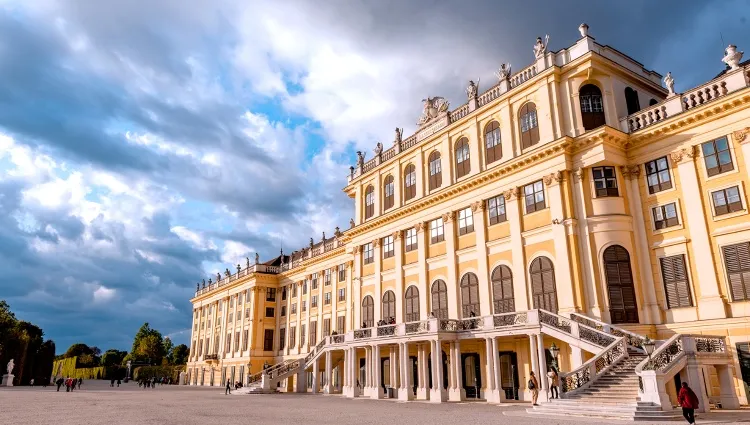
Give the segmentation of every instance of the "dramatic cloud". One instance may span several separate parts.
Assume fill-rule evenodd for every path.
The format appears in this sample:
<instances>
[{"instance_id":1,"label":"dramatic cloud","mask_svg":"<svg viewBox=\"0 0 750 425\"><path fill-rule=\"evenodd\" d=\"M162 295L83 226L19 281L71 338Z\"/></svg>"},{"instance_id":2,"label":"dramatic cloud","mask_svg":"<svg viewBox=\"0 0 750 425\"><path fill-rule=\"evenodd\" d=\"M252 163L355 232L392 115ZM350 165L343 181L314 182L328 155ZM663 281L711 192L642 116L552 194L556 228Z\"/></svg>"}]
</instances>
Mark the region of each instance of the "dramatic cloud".
<instances>
[{"instance_id":1,"label":"dramatic cloud","mask_svg":"<svg viewBox=\"0 0 750 425\"><path fill-rule=\"evenodd\" d=\"M708 79L720 71L723 44L747 42L747 2L526 2L505 4L489 0L462 2L363 0L336 1L140 0L0 0L0 271L0 291L22 318L39 323L61 348L81 340L105 348L124 348L144 320L181 342L188 342L190 317L189 298L198 280L259 253L263 259L304 246L309 238L346 226L354 208L341 190L355 149L370 151L377 141L390 141L397 125L411 134L425 95L442 95L457 105L463 102L465 81L480 78L485 88L500 62L511 62L517 69L530 63L534 37L549 33L553 50L568 46L578 38L577 26L585 20L600 43L609 44L662 73L673 71L679 91Z\"/></svg>"}]
</instances>

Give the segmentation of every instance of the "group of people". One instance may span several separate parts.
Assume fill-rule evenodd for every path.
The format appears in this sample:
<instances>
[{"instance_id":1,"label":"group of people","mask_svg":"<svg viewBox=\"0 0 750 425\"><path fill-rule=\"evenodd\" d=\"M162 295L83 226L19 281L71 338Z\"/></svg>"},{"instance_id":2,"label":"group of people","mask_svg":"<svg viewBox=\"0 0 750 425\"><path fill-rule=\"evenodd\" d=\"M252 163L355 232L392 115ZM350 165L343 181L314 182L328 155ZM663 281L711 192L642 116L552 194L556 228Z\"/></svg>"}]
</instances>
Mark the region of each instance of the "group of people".
<instances>
[{"instance_id":1,"label":"group of people","mask_svg":"<svg viewBox=\"0 0 750 425\"><path fill-rule=\"evenodd\" d=\"M172 378L162 377L163 378L152 377L150 378L143 378L138 380L138 386L144 388L155 388L157 384L160 385L172 385ZM119 381L118 384L119 387Z\"/></svg>"},{"instance_id":2,"label":"group of people","mask_svg":"<svg viewBox=\"0 0 750 425\"><path fill-rule=\"evenodd\" d=\"M559 376L554 367L550 367L547 376L550 388L550 399L559 399L559 394L558 390L559 384ZM527 386L532 394L532 403L534 406L538 405L539 386L540 386L539 382L533 370L531 371Z\"/></svg>"},{"instance_id":3,"label":"group of people","mask_svg":"<svg viewBox=\"0 0 750 425\"><path fill-rule=\"evenodd\" d=\"M110 380L110 387L114 387L116 382L117 387L119 387L121 383L121 380L119 378L115 379L114 378Z\"/></svg>"},{"instance_id":4,"label":"group of people","mask_svg":"<svg viewBox=\"0 0 750 425\"><path fill-rule=\"evenodd\" d=\"M395 318L394 317L390 317L388 318L379 320L377 323L378 328L379 327L381 326L392 325L396 324ZM363 328L367 328L366 323L363 322Z\"/></svg>"},{"instance_id":5,"label":"group of people","mask_svg":"<svg viewBox=\"0 0 750 425\"><path fill-rule=\"evenodd\" d=\"M66 392L70 392L76 389L76 387L80 390L83 382L83 378L65 378L59 377L55 382L57 389L58 393L63 384L66 388Z\"/></svg>"}]
</instances>

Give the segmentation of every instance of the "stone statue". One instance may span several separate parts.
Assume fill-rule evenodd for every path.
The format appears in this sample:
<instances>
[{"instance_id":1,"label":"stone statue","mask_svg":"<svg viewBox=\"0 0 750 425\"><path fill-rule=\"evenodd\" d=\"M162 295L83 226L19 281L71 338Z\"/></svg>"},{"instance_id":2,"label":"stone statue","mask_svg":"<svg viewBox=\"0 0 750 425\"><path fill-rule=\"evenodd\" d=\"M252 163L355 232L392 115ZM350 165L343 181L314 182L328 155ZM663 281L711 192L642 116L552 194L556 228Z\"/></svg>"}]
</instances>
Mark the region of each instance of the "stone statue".
<instances>
[{"instance_id":1,"label":"stone statue","mask_svg":"<svg viewBox=\"0 0 750 425\"><path fill-rule=\"evenodd\" d=\"M423 104L423 111L417 123L417 124L421 126L436 118L440 115L447 112L450 104L442 97L428 97L422 100Z\"/></svg>"},{"instance_id":2,"label":"stone statue","mask_svg":"<svg viewBox=\"0 0 750 425\"><path fill-rule=\"evenodd\" d=\"M219 273L217 273L217 281L218 283L221 279L221 274Z\"/></svg>"},{"instance_id":3,"label":"stone statue","mask_svg":"<svg viewBox=\"0 0 750 425\"><path fill-rule=\"evenodd\" d=\"M322 241L325 242L326 238L325 232L322 232Z\"/></svg>"},{"instance_id":4,"label":"stone statue","mask_svg":"<svg viewBox=\"0 0 750 425\"><path fill-rule=\"evenodd\" d=\"M506 80L510 77L511 73L511 64L509 63L507 64L503 63L500 67L495 73L495 75L498 79L500 81Z\"/></svg>"},{"instance_id":5,"label":"stone statue","mask_svg":"<svg viewBox=\"0 0 750 425\"><path fill-rule=\"evenodd\" d=\"M7 370L7 374L11 375L14 368L14 359L10 359L10 360L7 365L6 370Z\"/></svg>"},{"instance_id":6,"label":"stone statue","mask_svg":"<svg viewBox=\"0 0 750 425\"><path fill-rule=\"evenodd\" d=\"M206 282L204 278L203 281L202 279L203 288L204 290L206 286Z\"/></svg>"},{"instance_id":7,"label":"stone statue","mask_svg":"<svg viewBox=\"0 0 750 425\"><path fill-rule=\"evenodd\" d=\"M354 228L355 226L355 221L352 219L350 219L349 225L350 223L350 228Z\"/></svg>"},{"instance_id":8,"label":"stone statue","mask_svg":"<svg viewBox=\"0 0 750 425\"><path fill-rule=\"evenodd\" d=\"M543 42L541 37L537 37L533 50L535 58L538 59L542 58L546 52L549 40L549 35L546 35Z\"/></svg>"},{"instance_id":9,"label":"stone statue","mask_svg":"<svg viewBox=\"0 0 750 425\"><path fill-rule=\"evenodd\" d=\"M402 141L403 129L401 128L396 128L395 131L395 137L394 144L398 144Z\"/></svg>"},{"instance_id":10,"label":"stone statue","mask_svg":"<svg viewBox=\"0 0 750 425\"><path fill-rule=\"evenodd\" d=\"M309 245L310 245L310 249L312 249L314 245L314 241L313 238L310 238Z\"/></svg>"},{"instance_id":11,"label":"stone statue","mask_svg":"<svg viewBox=\"0 0 750 425\"><path fill-rule=\"evenodd\" d=\"M196 291L200 290L200 283L199 281L196 285Z\"/></svg>"},{"instance_id":12,"label":"stone statue","mask_svg":"<svg viewBox=\"0 0 750 425\"><path fill-rule=\"evenodd\" d=\"M365 154L362 153L364 152L358 151L357 152L357 167L360 168L364 165Z\"/></svg>"},{"instance_id":13,"label":"stone statue","mask_svg":"<svg viewBox=\"0 0 750 425\"><path fill-rule=\"evenodd\" d=\"M249 268L250 266L250 262L249 257L246 257L246 268Z\"/></svg>"},{"instance_id":14,"label":"stone statue","mask_svg":"<svg viewBox=\"0 0 750 425\"><path fill-rule=\"evenodd\" d=\"M231 273L229 269L227 267L225 270L225 276L228 277L232 274Z\"/></svg>"},{"instance_id":15,"label":"stone statue","mask_svg":"<svg viewBox=\"0 0 750 425\"><path fill-rule=\"evenodd\" d=\"M259 255L256 251L255 258L255 264L259 264L260 262Z\"/></svg>"},{"instance_id":16,"label":"stone statue","mask_svg":"<svg viewBox=\"0 0 750 425\"><path fill-rule=\"evenodd\" d=\"M667 87L669 91L669 95L670 97L674 95L675 95L674 88L674 79L671 74L671 72L668 72L666 76L664 78L664 82Z\"/></svg>"},{"instance_id":17,"label":"stone statue","mask_svg":"<svg viewBox=\"0 0 750 425\"><path fill-rule=\"evenodd\" d=\"M238 275L241 269L241 267L239 263L237 265L237 271Z\"/></svg>"},{"instance_id":18,"label":"stone statue","mask_svg":"<svg viewBox=\"0 0 750 425\"><path fill-rule=\"evenodd\" d=\"M740 62L745 51L738 52L736 46L730 44L726 49L724 58L721 60L725 63L730 67L730 70L734 70L737 69Z\"/></svg>"},{"instance_id":19,"label":"stone statue","mask_svg":"<svg viewBox=\"0 0 750 425\"><path fill-rule=\"evenodd\" d=\"M210 277L208 281L209 287L212 283L212 279Z\"/></svg>"},{"instance_id":20,"label":"stone statue","mask_svg":"<svg viewBox=\"0 0 750 425\"><path fill-rule=\"evenodd\" d=\"M470 80L466 89L467 96L469 100L476 98L478 94L478 85L480 80L478 79L476 83L472 80Z\"/></svg>"},{"instance_id":21,"label":"stone statue","mask_svg":"<svg viewBox=\"0 0 750 425\"><path fill-rule=\"evenodd\" d=\"M383 149L382 143L378 142L375 147L374 151L373 151L376 157L380 157L382 153Z\"/></svg>"},{"instance_id":22,"label":"stone statue","mask_svg":"<svg viewBox=\"0 0 750 425\"><path fill-rule=\"evenodd\" d=\"M337 226L335 229L334 235L337 237L339 237L341 234L340 228Z\"/></svg>"}]
</instances>

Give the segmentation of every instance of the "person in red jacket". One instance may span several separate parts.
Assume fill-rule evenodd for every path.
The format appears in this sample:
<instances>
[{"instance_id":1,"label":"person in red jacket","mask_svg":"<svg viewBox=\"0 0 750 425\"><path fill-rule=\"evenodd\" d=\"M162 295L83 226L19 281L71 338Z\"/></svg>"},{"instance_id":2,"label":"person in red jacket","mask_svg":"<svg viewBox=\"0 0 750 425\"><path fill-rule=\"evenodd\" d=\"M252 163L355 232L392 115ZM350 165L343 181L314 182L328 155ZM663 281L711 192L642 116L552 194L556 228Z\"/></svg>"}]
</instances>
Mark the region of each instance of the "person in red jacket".
<instances>
[{"instance_id":1,"label":"person in red jacket","mask_svg":"<svg viewBox=\"0 0 750 425\"><path fill-rule=\"evenodd\" d=\"M699 406L699 400L697 396L689 386L686 382L682 382L681 387L678 393L678 401L683 411L683 415L690 425L695 423L695 417L694 412Z\"/></svg>"}]
</instances>

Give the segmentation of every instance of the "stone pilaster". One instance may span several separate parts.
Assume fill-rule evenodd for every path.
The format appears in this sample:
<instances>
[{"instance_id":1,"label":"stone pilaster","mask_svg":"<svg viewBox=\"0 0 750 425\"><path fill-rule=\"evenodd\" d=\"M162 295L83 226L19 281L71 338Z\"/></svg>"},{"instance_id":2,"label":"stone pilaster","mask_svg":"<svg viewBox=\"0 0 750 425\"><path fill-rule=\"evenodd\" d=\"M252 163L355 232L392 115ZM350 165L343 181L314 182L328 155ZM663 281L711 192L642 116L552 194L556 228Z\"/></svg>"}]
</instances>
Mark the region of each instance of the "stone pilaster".
<instances>
[{"instance_id":1,"label":"stone pilaster","mask_svg":"<svg viewBox=\"0 0 750 425\"><path fill-rule=\"evenodd\" d=\"M486 245L486 232L485 205L484 201L480 200L472 204L474 229L476 240L477 272L479 287L480 309L479 316L484 316L492 314L492 293L489 281L488 260Z\"/></svg>"},{"instance_id":2,"label":"stone pilaster","mask_svg":"<svg viewBox=\"0 0 750 425\"><path fill-rule=\"evenodd\" d=\"M458 276L457 277L456 245L455 214L452 210L442 215L446 252L445 256L447 269L447 277L446 282L447 290L448 312L450 318L457 318L461 317L460 310L461 300L460 300Z\"/></svg>"},{"instance_id":3,"label":"stone pilaster","mask_svg":"<svg viewBox=\"0 0 750 425\"><path fill-rule=\"evenodd\" d=\"M505 200L506 210L506 214L509 224L511 245L513 280L515 307L517 311L525 311L529 309L530 305L526 280L526 265L521 227L522 213L520 202L520 188L512 188L503 193Z\"/></svg>"},{"instance_id":4,"label":"stone pilaster","mask_svg":"<svg viewBox=\"0 0 750 425\"><path fill-rule=\"evenodd\" d=\"M576 302L576 296L573 286L573 281L574 277L571 266L566 226L564 222L566 218L563 209L563 185L561 184L565 176L565 171L558 171L543 177L544 182L547 187L547 191L549 198L548 203L552 220L552 232L555 250L555 283L557 288L559 311L562 313L569 313L577 311Z\"/></svg>"}]
</instances>

